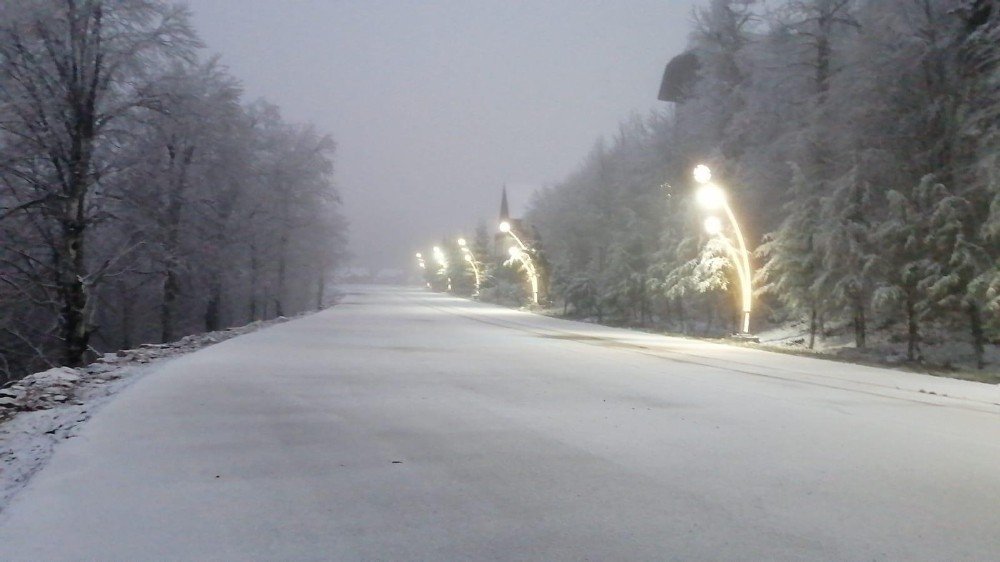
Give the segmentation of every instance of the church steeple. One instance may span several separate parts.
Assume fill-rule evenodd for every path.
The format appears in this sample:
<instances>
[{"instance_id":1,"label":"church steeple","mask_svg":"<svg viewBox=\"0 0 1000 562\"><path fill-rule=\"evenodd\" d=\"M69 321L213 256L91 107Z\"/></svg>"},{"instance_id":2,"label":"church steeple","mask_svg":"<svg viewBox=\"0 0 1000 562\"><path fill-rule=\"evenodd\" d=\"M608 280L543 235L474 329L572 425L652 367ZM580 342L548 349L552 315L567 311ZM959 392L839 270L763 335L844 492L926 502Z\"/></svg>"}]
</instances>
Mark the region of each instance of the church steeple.
<instances>
[{"instance_id":1,"label":"church steeple","mask_svg":"<svg viewBox=\"0 0 1000 562\"><path fill-rule=\"evenodd\" d=\"M510 218L509 213L509 209L506 188L505 184L503 187L501 204L500 211L500 221L509 221Z\"/></svg>"}]
</instances>

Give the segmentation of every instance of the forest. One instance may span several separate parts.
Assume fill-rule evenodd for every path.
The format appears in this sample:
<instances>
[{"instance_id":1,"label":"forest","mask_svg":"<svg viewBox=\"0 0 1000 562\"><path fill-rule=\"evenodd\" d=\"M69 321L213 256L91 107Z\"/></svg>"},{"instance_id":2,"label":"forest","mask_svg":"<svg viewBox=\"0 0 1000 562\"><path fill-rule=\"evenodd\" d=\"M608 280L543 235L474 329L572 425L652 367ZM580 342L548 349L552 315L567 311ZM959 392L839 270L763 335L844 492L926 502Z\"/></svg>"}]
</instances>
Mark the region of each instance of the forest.
<instances>
[{"instance_id":1,"label":"forest","mask_svg":"<svg viewBox=\"0 0 1000 562\"><path fill-rule=\"evenodd\" d=\"M332 176L335 142L309 125L289 123L271 102L244 100L240 83L217 58L207 55L183 5L159 0L6 0L0 4L0 382L57 365L79 366L101 353L152 342L172 342L182 336L320 308L327 304L329 275L345 256L346 225Z\"/></svg>"},{"instance_id":2,"label":"forest","mask_svg":"<svg viewBox=\"0 0 1000 562\"><path fill-rule=\"evenodd\" d=\"M752 254L756 308L754 329L785 323L801 326L804 348L833 333L850 337L857 348L869 347L874 333L905 344L906 359L920 362L925 344L960 341L980 369L1000 335L1000 4L992 0L709 0L696 9L682 71L665 81L668 102L652 116L635 115L622 122L616 136L598 141L574 174L536 194L527 215L551 276L550 298L573 315L617 323L666 326L689 334L732 330L739 310L733 287L737 275L726 253L733 235L711 236L702 229L703 212L695 206L692 170L698 164L709 165L739 218Z\"/></svg>"}]
</instances>

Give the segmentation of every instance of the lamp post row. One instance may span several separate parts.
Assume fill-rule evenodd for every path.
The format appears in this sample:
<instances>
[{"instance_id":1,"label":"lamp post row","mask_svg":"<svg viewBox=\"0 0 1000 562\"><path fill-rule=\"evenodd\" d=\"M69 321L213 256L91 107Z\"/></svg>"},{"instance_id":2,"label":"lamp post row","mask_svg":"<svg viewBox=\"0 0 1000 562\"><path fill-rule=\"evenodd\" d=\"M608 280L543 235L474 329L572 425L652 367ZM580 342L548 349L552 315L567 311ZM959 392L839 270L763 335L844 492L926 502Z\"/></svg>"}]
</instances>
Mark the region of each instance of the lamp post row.
<instances>
[{"instance_id":1,"label":"lamp post row","mask_svg":"<svg viewBox=\"0 0 1000 562\"><path fill-rule=\"evenodd\" d=\"M740 284L740 290L742 309L742 335L749 334L750 316L752 309L752 273L749 258L749 254L741 228L722 188L713 182L710 168L704 165L699 165L694 168L693 175L699 186L696 196L698 203L708 211L722 210L729 222L739 245L738 250L724 237L726 248L735 267ZM521 263L525 271L532 288L532 299L536 306L539 302L539 276L529 248L517 235L508 221L502 221L499 225L499 231L510 236L517 245L509 248L510 259ZM475 278L475 296L480 292L481 276L477 261L464 238L459 238L457 242L463 254L463 258L472 268ZM708 234L722 237L723 223L716 215L709 215L703 223ZM436 260L446 273L447 261L442 250L438 247L434 247L433 251ZM416 253L419 268L427 269L421 254ZM451 290L451 279L448 277L448 289Z\"/></svg>"},{"instance_id":2,"label":"lamp post row","mask_svg":"<svg viewBox=\"0 0 1000 562\"><path fill-rule=\"evenodd\" d=\"M529 247L513 231L509 223L505 221L500 223L499 230L513 238L517 245L509 247L508 252L510 259L522 264L532 288L532 300L534 304L539 304L539 275L531 255ZM479 296L482 279L478 261L464 238L458 238L457 243L462 252L464 261L468 263L474 275L475 283L475 290L472 296ZM447 275L448 261L441 247L435 246L433 252L435 260L441 267L440 272ZM418 266L426 271L426 265L421 253L417 253ZM452 279L448 277L448 290L452 290Z\"/></svg>"}]
</instances>

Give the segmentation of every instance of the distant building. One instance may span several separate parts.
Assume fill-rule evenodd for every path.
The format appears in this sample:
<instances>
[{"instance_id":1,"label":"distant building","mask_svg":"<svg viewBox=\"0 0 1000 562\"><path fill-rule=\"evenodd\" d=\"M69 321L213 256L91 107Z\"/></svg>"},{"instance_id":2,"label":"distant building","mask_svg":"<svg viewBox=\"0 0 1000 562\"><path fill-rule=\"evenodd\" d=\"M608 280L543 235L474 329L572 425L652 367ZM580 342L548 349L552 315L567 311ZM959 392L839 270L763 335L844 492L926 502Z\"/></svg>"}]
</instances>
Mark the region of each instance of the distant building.
<instances>
[{"instance_id":1,"label":"distant building","mask_svg":"<svg viewBox=\"0 0 1000 562\"><path fill-rule=\"evenodd\" d=\"M521 219L510 217L508 197L505 185L502 190L499 218L497 224L507 221L510 224L512 229L521 239L527 243L528 234L523 227L523 223ZM494 244L493 253L496 258L504 261L508 255L508 249L514 242L508 235L498 231L494 236Z\"/></svg>"}]
</instances>

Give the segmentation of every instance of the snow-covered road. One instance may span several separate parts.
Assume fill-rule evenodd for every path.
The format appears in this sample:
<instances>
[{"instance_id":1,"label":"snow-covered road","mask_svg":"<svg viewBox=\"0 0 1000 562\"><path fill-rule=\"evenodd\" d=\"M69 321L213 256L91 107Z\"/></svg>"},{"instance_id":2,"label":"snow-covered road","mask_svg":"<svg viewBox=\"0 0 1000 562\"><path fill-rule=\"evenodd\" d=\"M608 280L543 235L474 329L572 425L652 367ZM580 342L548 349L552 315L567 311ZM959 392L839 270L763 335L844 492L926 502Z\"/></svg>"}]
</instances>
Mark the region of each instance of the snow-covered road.
<instances>
[{"instance_id":1,"label":"snow-covered road","mask_svg":"<svg viewBox=\"0 0 1000 562\"><path fill-rule=\"evenodd\" d=\"M399 560L668 560L673 559L996 560L1000 549L1000 387L571 323L417 291L362 288L328 311L237 338L167 363L123 392L67 442L0 517L0 559Z\"/></svg>"}]
</instances>

